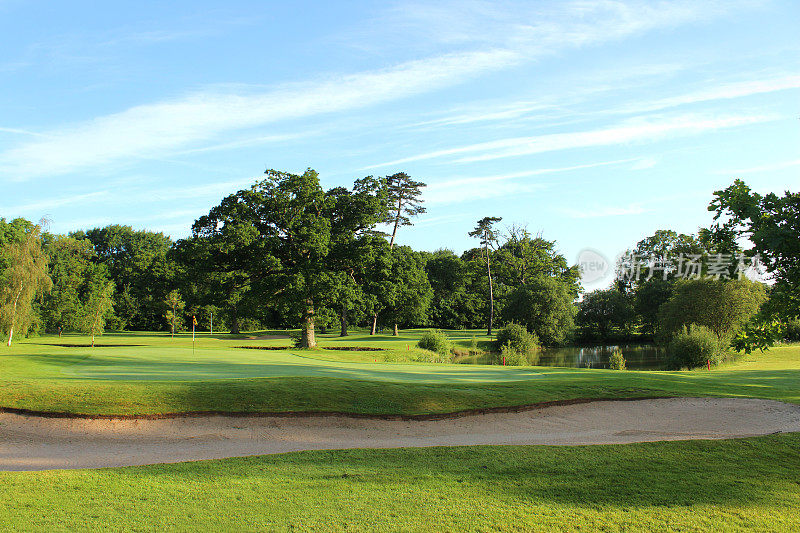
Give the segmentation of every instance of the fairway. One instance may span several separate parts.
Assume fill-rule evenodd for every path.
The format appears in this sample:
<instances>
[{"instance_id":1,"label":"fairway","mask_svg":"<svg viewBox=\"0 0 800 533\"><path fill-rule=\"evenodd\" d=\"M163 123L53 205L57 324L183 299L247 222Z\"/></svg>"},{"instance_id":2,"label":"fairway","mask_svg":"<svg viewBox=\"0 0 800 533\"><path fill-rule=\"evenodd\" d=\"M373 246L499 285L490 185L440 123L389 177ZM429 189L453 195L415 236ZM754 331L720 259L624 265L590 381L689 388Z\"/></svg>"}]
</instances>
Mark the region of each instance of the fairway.
<instances>
[{"instance_id":1,"label":"fairway","mask_svg":"<svg viewBox=\"0 0 800 533\"><path fill-rule=\"evenodd\" d=\"M5 377L34 376L39 378L65 380L73 379L151 381L199 381L252 378L301 377L320 377L359 380L429 383L485 383L534 379L540 375L535 369L479 365L390 363L382 361L387 353L411 353L417 338L372 337L367 343L363 337L324 340L321 346L385 346L386 350L379 352L308 350L274 350L244 349L240 346L288 346L290 339L258 341L247 339L223 339L205 336L198 338L194 347L190 336L183 335L172 339L163 335L106 335L99 347L79 346L87 343L86 337L46 337L20 343L11 351L0 352L4 364L3 368ZM348 355L361 361L347 361Z\"/></svg>"},{"instance_id":2,"label":"fairway","mask_svg":"<svg viewBox=\"0 0 800 533\"><path fill-rule=\"evenodd\" d=\"M346 338L322 337L320 350L243 349L239 346L281 347L291 344L288 338L257 339L201 336L192 348L191 336L170 337L162 334L113 334L102 337L101 347L73 346L88 343L87 337L33 337L0 352L0 407L39 411L130 416L190 412L279 412L322 411L378 415L417 415L509 407L577 399L602 399L680 396L704 396L762 398L800 404L800 346L785 346L743 357L711 371L623 371L550 367L506 367L495 365L424 363L408 360L425 354L415 346L419 331L408 331L397 337L350 336ZM325 350L326 346L383 348L378 351Z\"/></svg>"},{"instance_id":3,"label":"fairway","mask_svg":"<svg viewBox=\"0 0 800 533\"><path fill-rule=\"evenodd\" d=\"M415 449L323 451L113 469L34 472L0 472L0 529L9 530L66 531L107 529L133 531L169 530L256 531L498 531L797 531L800 526L800 486L796 483L800 462L800 437L797 433L738 440L671 442L608 446L485 446Z\"/></svg>"},{"instance_id":4,"label":"fairway","mask_svg":"<svg viewBox=\"0 0 800 533\"><path fill-rule=\"evenodd\" d=\"M540 373L530 368L443 364L352 362L333 359L339 352L288 350L259 350L238 348L243 345L258 345L252 341L233 341L202 338L193 350L191 339L183 337L173 340L142 336L137 339L142 345L132 345L120 342L121 346L85 347L62 347L57 343L21 344L15 348L15 355L28 358L36 372L42 377L70 379L189 381L254 378L297 377L324 377L346 379L430 383L479 383L522 380L536 378Z\"/></svg>"}]
</instances>

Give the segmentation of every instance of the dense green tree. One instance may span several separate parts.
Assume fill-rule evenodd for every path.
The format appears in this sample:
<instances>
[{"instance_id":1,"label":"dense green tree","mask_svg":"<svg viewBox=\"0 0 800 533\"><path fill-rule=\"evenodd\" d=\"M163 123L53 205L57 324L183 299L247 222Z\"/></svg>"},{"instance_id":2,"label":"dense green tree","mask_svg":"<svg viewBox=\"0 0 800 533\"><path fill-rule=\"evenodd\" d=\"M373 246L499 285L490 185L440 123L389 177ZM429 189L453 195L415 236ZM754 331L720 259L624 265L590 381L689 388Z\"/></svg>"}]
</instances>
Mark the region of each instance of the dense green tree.
<instances>
[{"instance_id":1,"label":"dense green tree","mask_svg":"<svg viewBox=\"0 0 800 533\"><path fill-rule=\"evenodd\" d=\"M555 345L563 343L574 326L574 317L575 309L573 303L574 299L570 286L561 279L552 277L536 277L528 280L525 284L514 288L508 296L502 311L502 318L507 323L516 322L525 326L529 332L535 333L541 342L545 345Z\"/></svg>"},{"instance_id":2,"label":"dense green tree","mask_svg":"<svg viewBox=\"0 0 800 533\"><path fill-rule=\"evenodd\" d=\"M197 221L193 229L195 236L215 241L224 240L226 233L234 233L239 243L233 261L239 261L239 272L244 273L261 300L267 305L280 299L294 316L302 316L301 345L305 347L316 347L314 327L315 304L329 287L329 274L324 266L330 247L330 235L331 221L324 215L327 200L316 172L310 169L301 175L269 170L265 172L267 178L226 198L206 215Z\"/></svg>"},{"instance_id":3,"label":"dense green tree","mask_svg":"<svg viewBox=\"0 0 800 533\"><path fill-rule=\"evenodd\" d=\"M625 292L633 292L642 284L654 279L665 281L672 281L685 277L702 275L705 271L706 257L708 250L697 236L678 233L672 230L657 230L653 235L640 240L632 250L628 250L616 267L616 285Z\"/></svg>"},{"instance_id":4,"label":"dense green tree","mask_svg":"<svg viewBox=\"0 0 800 533\"><path fill-rule=\"evenodd\" d=\"M49 258L49 273L53 283L50 293L44 298L39 310L42 322L46 329L57 331L79 329L79 322L82 312L82 303L93 266L94 251L90 242L65 236L51 236L45 235L45 250Z\"/></svg>"},{"instance_id":5,"label":"dense green tree","mask_svg":"<svg viewBox=\"0 0 800 533\"><path fill-rule=\"evenodd\" d=\"M576 266L570 267L565 257L556 250L557 242L549 241L540 236L533 236L525 227L511 226L508 231L501 246L497 249L497 262L496 274L499 282L511 288L523 285L531 279L538 277L556 277L568 284L573 294L577 297L580 287L580 269Z\"/></svg>"},{"instance_id":6,"label":"dense green tree","mask_svg":"<svg viewBox=\"0 0 800 533\"><path fill-rule=\"evenodd\" d=\"M686 325L697 324L709 328L717 337L721 344L729 343L733 337L758 311L767 298L766 289L763 284L750 281L746 279L725 281L707 278L677 281L672 295L668 301L660 307L658 337L661 342L666 342Z\"/></svg>"},{"instance_id":7,"label":"dense green tree","mask_svg":"<svg viewBox=\"0 0 800 533\"><path fill-rule=\"evenodd\" d=\"M338 314L340 326L340 336L347 336L349 320L361 318L366 307L365 296L362 289L365 279L367 262L365 258L372 254L374 246L381 234L375 230L376 225L385 220L389 209L389 192L386 181L369 176L355 181L352 190L340 186L325 192L328 199L326 215L331 221L331 243L328 258L328 267L332 271L331 288L323 305L333 313Z\"/></svg>"},{"instance_id":8,"label":"dense green tree","mask_svg":"<svg viewBox=\"0 0 800 533\"><path fill-rule=\"evenodd\" d=\"M239 334L241 318L254 316L257 298L251 291L253 273L257 271L256 261L260 252L258 244L258 231L250 219L246 216L248 212L244 206L226 199L210 215L202 217L194 223L192 236L175 244L175 256L185 274L182 290L189 304L195 307L214 306L222 312L216 316L219 329L225 323L232 334Z\"/></svg>"},{"instance_id":9,"label":"dense green tree","mask_svg":"<svg viewBox=\"0 0 800 533\"><path fill-rule=\"evenodd\" d=\"M480 243L486 267L486 274L489 291L488 290L489 312L487 319L487 335L491 336L494 316L494 299L493 284L491 268L491 256L495 249L498 239L498 233L493 226L503 218L495 217L484 217L478 221L476 226L473 230L469 232L469 236L478 238Z\"/></svg>"},{"instance_id":10,"label":"dense green tree","mask_svg":"<svg viewBox=\"0 0 800 533\"><path fill-rule=\"evenodd\" d=\"M427 211L421 204L425 201L421 198L422 190L427 184L414 180L404 172L385 177L386 191L386 199L388 208L384 213L383 223L392 226L392 232L390 236L389 249L393 250L398 227L412 225L411 219ZM378 317L376 313L373 317L373 323L370 334L375 334ZM398 331L396 323L393 330Z\"/></svg>"},{"instance_id":11,"label":"dense green tree","mask_svg":"<svg viewBox=\"0 0 800 533\"><path fill-rule=\"evenodd\" d=\"M103 228L97 228L84 232L75 232L71 236L79 240L87 239L92 243L96 256L96 261L106 266L115 285L114 302L118 319L117 328L139 330L159 330L163 328L163 302L174 283L176 266L170 255L173 244L170 238L162 233L134 229L129 226L111 225Z\"/></svg>"},{"instance_id":12,"label":"dense green tree","mask_svg":"<svg viewBox=\"0 0 800 533\"><path fill-rule=\"evenodd\" d=\"M25 334L36 318L33 305L36 298L42 296L50 290L52 282L48 272L48 257L43 248L41 227L20 219L15 220L8 224L0 218L0 267L0 327L7 336L7 346L12 347L14 333Z\"/></svg>"},{"instance_id":13,"label":"dense green tree","mask_svg":"<svg viewBox=\"0 0 800 533\"><path fill-rule=\"evenodd\" d=\"M472 273L469 263L449 250L438 250L427 256L425 268L432 288L433 294L428 315L430 324L436 327L454 329L471 327L483 324L486 316L482 311L485 307L485 300L480 293L474 292L468 289L473 285Z\"/></svg>"},{"instance_id":14,"label":"dense green tree","mask_svg":"<svg viewBox=\"0 0 800 533\"><path fill-rule=\"evenodd\" d=\"M423 199L421 198L422 190L427 184L414 180L403 171L387 177L386 180L389 210L385 213L384 222L393 227L390 239L390 248L393 248L398 228L402 226L412 225L411 219L427 211L422 205Z\"/></svg>"},{"instance_id":15,"label":"dense green tree","mask_svg":"<svg viewBox=\"0 0 800 533\"><path fill-rule=\"evenodd\" d=\"M424 268L425 263L421 254L406 246L399 246L390 251L389 278L391 282L384 285L385 290L379 295L380 315L383 324L393 326L393 335L398 336L398 324L403 324L407 326L424 324L427 319L427 312L432 295L430 284Z\"/></svg>"},{"instance_id":16,"label":"dense green tree","mask_svg":"<svg viewBox=\"0 0 800 533\"><path fill-rule=\"evenodd\" d=\"M622 334L629 332L633 325L635 317L634 309L629 297L615 288L604 290L598 290L585 294L579 305L575 320L584 339L607 341L611 339L615 333Z\"/></svg>"},{"instance_id":17,"label":"dense green tree","mask_svg":"<svg viewBox=\"0 0 800 533\"><path fill-rule=\"evenodd\" d=\"M673 287L676 281L683 278L693 278L704 275L708 269L706 265L711 243L709 239L703 239L694 235L678 233L672 230L657 230L654 234L638 241L635 247L627 251L617 265L615 285L619 290L633 296L634 308L641 324L641 334L654 335L657 328L659 310L672 294Z\"/></svg>"},{"instance_id":18,"label":"dense green tree","mask_svg":"<svg viewBox=\"0 0 800 533\"><path fill-rule=\"evenodd\" d=\"M114 283L108 279L106 269L103 265L93 265L89 272L86 290L85 301L82 307L82 315L80 321L80 329L91 336L91 346L95 347L95 336L103 334L107 320L112 316L113 306Z\"/></svg>"},{"instance_id":19,"label":"dense green tree","mask_svg":"<svg viewBox=\"0 0 800 533\"><path fill-rule=\"evenodd\" d=\"M381 217L382 201L366 202L372 208L354 208L355 199L339 191L327 193L321 187L317 173L310 169L301 175L269 170L265 172L267 178L226 198L207 215L198 220L193 227L193 240L213 243L211 251L221 250L232 268L222 273L240 275L247 280L249 294L257 298L261 306L282 306L290 317L301 318L301 347L315 347L315 320L317 309L331 309L331 297L341 279L337 274L338 264L330 254L338 243L352 243L359 234L370 232ZM353 190L356 197L363 187L366 195L378 196L380 192L367 192L377 187L372 180L357 183ZM230 240L237 244L229 248ZM226 233L234 234L226 240Z\"/></svg>"},{"instance_id":20,"label":"dense green tree","mask_svg":"<svg viewBox=\"0 0 800 533\"><path fill-rule=\"evenodd\" d=\"M633 294L634 304L634 309L641 323L641 332L646 335L654 335L658 326L658 314L661 307L671 297L675 280L665 280L661 278L653 278L638 284Z\"/></svg>"},{"instance_id":21,"label":"dense green tree","mask_svg":"<svg viewBox=\"0 0 800 533\"><path fill-rule=\"evenodd\" d=\"M164 302L165 311L164 314L164 318L170 329L171 336L174 337L175 329L180 326L179 321L185 307L185 303L181 297L179 291L176 289L169 292Z\"/></svg>"},{"instance_id":22,"label":"dense green tree","mask_svg":"<svg viewBox=\"0 0 800 533\"><path fill-rule=\"evenodd\" d=\"M737 179L729 188L714 192L714 199L707 208L714 213L715 222L709 234L718 241L725 243L746 237L754 246L747 253L751 256L758 254L762 263L775 280L767 310L785 320L800 317L800 193L785 191L783 197L773 193L762 195L751 190L745 182Z\"/></svg>"}]
</instances>

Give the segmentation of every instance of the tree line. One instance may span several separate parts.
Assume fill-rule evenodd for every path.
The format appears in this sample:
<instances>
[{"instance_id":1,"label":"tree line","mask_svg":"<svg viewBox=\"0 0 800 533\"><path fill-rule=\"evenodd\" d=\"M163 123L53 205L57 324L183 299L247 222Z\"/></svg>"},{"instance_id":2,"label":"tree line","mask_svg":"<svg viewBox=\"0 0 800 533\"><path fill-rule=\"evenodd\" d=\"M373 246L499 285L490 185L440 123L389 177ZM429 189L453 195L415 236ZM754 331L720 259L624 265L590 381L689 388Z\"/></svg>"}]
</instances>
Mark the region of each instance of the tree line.
<instances>
[{"instance_id":1,"label":"tree line","mask_svg":"<svg viewBox=\"0 0 800 533\"><path fill-rule=\"evenodd\" d=\"M631 250L643 257L673 258L682 254L700 257L699 269L707 274L713 254L736 254L744 237L755 244L746 254L759 254L777 281L772 288L735 279L735 265L730 265L731 276L712 280L685 280L650 263L642 279L630 279L619 264L613 288L581 295L580 268L569 263L553 242L518 225L500 229L501 217L481 217L469 233L477 246L460 254L444 249L428 253L397 244L398 233L424 211L422 192L425 185L405 174L357 179L351 187L322 188L318 174L310 169L301 174L267 170L263 179L226 197L193 223L191 236L174 242L164 234L117 225L57 235L26 219L0 220L0 325L10 345L14 335L37 331L81 331L94 335L109 327L116 330L181 330L191 326L193 316L207 330L213 314L214 330L238 333L246 329L301 328L300 346L314 347L316 332L336 328L343 337L352 325L397 333L400 327L427 326L450 329L485 327L490 335L495 322L521 324L545 346L576 339L590 341L673 335L690 317L705 324L712 301L718 310L731 308L722 302L736 302L741 315L724 318L733 325L720 336L750 335L750 344L764 342L765 325L798 317L798 194L759 196L740 181L716 194L709 208L715 215L715 225L691 236L665 230L641 241ZM702 318L688 313L702 306ZM758 324L750 319L760 312Z\"/></svg>"},{"instance_id":2,"label":"tree line","mask_svg":"<svg viewBox=\"0 0 800 533\"><path fill-rule=\"evenodd\" d=\"M346 336L351 325L368 327L373 334L385 328L397 335L399 327L432 326L447 328L490 327L495 314L505 321L522 321L546 343L562 342L573 325L573 303L580 291L580 272L557 251L556 244L517 226L501 232L493 228L499 218L482 219L472 233L480 245L459 255L447 249L427 253L396 244L398 233L425 211L421 194L425 185L404 173L356 180L352 187L323 188L313 169L300 174L266 170L264 179L225 198L193 224L191 236L174 242L164 234L117 225L54 236L28 220L0 221L4 300L8 281L25 286L24 311L0 313L3 331L101 332L106 326L118 330L183 330L194 317L207 329L213 316L216 329L238 333L244 329L301 328L301 346L315 346L315 332L336 328ZM20 263L24 255L38 266L33 270ZM26 273L11 280L15 268Z\"/></svg>"}]
</instances>

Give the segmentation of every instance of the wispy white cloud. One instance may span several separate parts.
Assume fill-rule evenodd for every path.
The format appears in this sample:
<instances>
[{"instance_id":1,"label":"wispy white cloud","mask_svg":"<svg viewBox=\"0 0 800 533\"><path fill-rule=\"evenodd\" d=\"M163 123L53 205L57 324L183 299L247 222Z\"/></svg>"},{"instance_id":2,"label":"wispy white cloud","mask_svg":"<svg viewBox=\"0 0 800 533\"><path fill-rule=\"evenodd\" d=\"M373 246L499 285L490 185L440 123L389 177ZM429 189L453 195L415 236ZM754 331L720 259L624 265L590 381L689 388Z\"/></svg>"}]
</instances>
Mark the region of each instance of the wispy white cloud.
<instances>
[{"instance_id":1,"label":"wispy white cloud","mask_svg":"<svg viewBox=\"0 0 800 533\"><path fill-rule=\"evenodd\" d=\"M758 173L775 171L800 166L800 159L792 160L766 164L747 168L741 168L730 170L722 170L714 172L715 174L728 175L736 175L741 176Z\"/></svg>"},{"instance_id":2,"label":"wispy white cloud","mask_svg":"<svg viewBox=\"0 0 800 533\"><path fill-rule=\"evenodd\" d=\"M310 136L320 132L301 132L299 133L268 135L263 135L252 137L248 137L234 141L214 144L206 146L176 152L172 155L181 155L244 148L294 140Z\"/></svg>"},{"instance_id":3,"label":"wispy white cloud","mask_svg":"<svg viewBox=\"0 0 800 533\"><path fill-rule=\"evenodd\" d=\"M134 107L120 113L100 117L89 122L47 133L49 138L25 143L0 153L0 171L16 179L67 173L88 167L108 164L129 158L148 157L184 147L188 144L211 139L222 133L282 120L353 109L412 95L446 86L485 71L499 69L519 59L518 53L506 50L492 50L460 54L454 54L405 63L393 68L340 77L320 82L288 85L263 93L198 93L179 99Z\"/></svg>"},{"instance_id":4,"label":"wispy white cloud","mask_svg":"<svg viewBox=\"0 0 800 533\"><path fill-rule=\"evenodd\" d=\"M616 109L612 112L621 113L639 113L660 110L697 103L731 99L800 88L800 75L793 74L765 79L755 79L715 85L704 89L675 96L661 99L636 103Z\"/></svg>"},{"instance_id":5,"label":"wispy white cloud","mask_svg":"<svg viewBox=\"0 0 800 533\"><path fill-rule=\"evenodd\" d=\"M644 66L638 66L625 74L614 70L588 74L587 78L573 81L570 85L579 87L558 95L510 102L484 102L470 108L452 110L442 117L409 124L408 128L417 128L461 125L482 122L501 122L505 124L518 119L553 122L554 117L570 116L585 119L598 116L631 115L665 110L686 105L714 102L800 88L800 75L787 74L763 78L763 72L750 73L752 79L726 83L710 83L705 88L666 98L644 100L619 106L603 107L588 112L579 110L580 104L612 90L618 92L627 87L623 82L623 77L635 85L667 73L674 73L678 67L671 65L652 65L649 70Z\"/></svg>"},{"instance_id":6,"label":"wispy white cloud","mask_svg":"<svg viewBox=\"0 0 800 533\"><path fill-rule=\"evenodd\" d=\"M709 116L693 114L665 117L644 117L626 121L614 126L594 130L509 138L423 153L367 167L374 168L397 165L416 161L443 158L449 158L456 163L466 163L529 155L560 150L613 145L635 142L651 141L667 137L688 135L726 128L730 128L772 120L775 117L760 115Z\"/></svg>"},{"instance_id":7,"label":"wispy white cloud","mask_svg":"<svg viewBox=\"0 0 800 533\"><path fill-rule=\"evenodd\" d=\"M453 214L431 217L430 216L422 218L414 223L414 228L419 229L419 228L432 227L457 221L472 217L471 213L459 213L457 214Z\"/></svg>"},{"instance_id":8,"label":"wispy white cloud","mask_svg":"<svg viewBox=\"0 0 800 533\"><path fill-rule=\"evenodd\" d=\"M627 206L596 206L583 209L569 208L560 209L561 212L567 216L580 219L638 215L651 211L651 209L647 209L638 204L632 204Z\"/></svg>"},{"instance_id":9,"label":"wispy white cloud","mask_svg":"<svg viewBox=\"0 0 800 533\"><path fill-rule=\"evenodd\" d=\"M655 167L659 161L657 158L651 157L642 157L631 166L631 170L644 170Z\"/></svg>"},{"instance_id":10,"label":"wispy white cloud","mask_svg":"<svg viewBox=\"0 0 800 533\"><path fill-rule=\"evenodd\" d=\"M182 97L136 106L120 112L45 132L47 138L23 143L0 152L0 172L13 179L22 180L120 164L195 147L200 142L208 142L236 130L261 126L278 121L351 110L438 90L477 76L535 60L543 55L623 38L634 34L709 18L736 7L729 2L603 2L589 3L578 1L544 8L524 2L498 3L476 1L468 3L455 2L437 6L417 4L404 5L403 9L409 16L397 26L415 27L447 44L439 55L405 62L389 68L276 87L268 90L250 87L237 91L205 90ZM157 33L143 38L156 40L175 37ZM451 30L430 32L438 24Z\"/></svg>"},{"instance_id":11,"label":"wispy white cloud","mask_svg":"<svg viewBox=\"0 0 800 533\"><path fill-rule=\"evenodd\" d=\"M14 128L0 127L0 132L21 135L37 137L45 137L45 135L40 134L36 132L18 128Z\"/></svg>"},{"instance_id":12,"label":"wispy white cloud","mask_svg":"<svg viewBox=\"0 0 800 533\"><path fill-rule=\"evenodd\" d=\"M638 161L638 159L622 159L563 167L538 169L520 172L474 177L462 177L435 183L428 185L424 191L424 197L427 204L451 204L490 198L532 193L545 188L547 184L525 182L519 180L536 176L574 171L606 166L615 165Z\"/></svg>"},{"instance_id":13,"label":"wispy white cloud","mask_svg":"<svg viewBox=\"0 0 800 533\"><path fill-rule=\"evenodd\" d=\"M14 215L26 215L41 216L47 214L49 210L56 209L64 206L85 203L95 202L109 195L109 191L97 191L95 192L52 198L15 206L6 206L0 207L0 212L5 213L10 213Z\"/></svg>"}]
</instances>

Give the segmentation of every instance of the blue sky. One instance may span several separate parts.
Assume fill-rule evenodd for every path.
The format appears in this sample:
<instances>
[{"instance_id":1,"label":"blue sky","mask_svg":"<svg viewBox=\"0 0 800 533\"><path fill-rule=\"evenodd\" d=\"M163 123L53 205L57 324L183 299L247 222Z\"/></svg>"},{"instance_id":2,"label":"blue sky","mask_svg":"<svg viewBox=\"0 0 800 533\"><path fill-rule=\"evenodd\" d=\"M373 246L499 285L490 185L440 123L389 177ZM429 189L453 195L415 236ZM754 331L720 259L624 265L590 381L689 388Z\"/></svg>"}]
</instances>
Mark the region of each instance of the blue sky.
<instances>
[{"instance_id":1,"label":"blue sky","mask_svg":"<svg viewBox=\"0 0 800 533\"><path fill-rule=\"evenodd\" d=\"M298 172L310 166L319 171L325 186L351 184L355 178L404 171L425 183L428 212L398 238L418 249L450 248L459 251L474 245L466 234L480 217L497 216L554 240L571 261L586 247L612 257L660 227L691 233L711 220L705 209L713 192L740 176L760 191L797 189L800 155L800 3L794 1L558 2L54 2L0 0L0 217L50 218L57 233L117 222L185 237L192 222L227 194L251 184L267 167Z\"/></svg>"}]
</instances>

